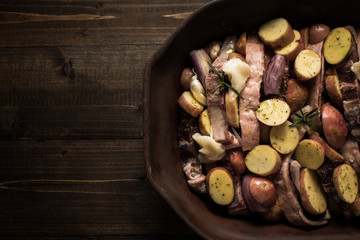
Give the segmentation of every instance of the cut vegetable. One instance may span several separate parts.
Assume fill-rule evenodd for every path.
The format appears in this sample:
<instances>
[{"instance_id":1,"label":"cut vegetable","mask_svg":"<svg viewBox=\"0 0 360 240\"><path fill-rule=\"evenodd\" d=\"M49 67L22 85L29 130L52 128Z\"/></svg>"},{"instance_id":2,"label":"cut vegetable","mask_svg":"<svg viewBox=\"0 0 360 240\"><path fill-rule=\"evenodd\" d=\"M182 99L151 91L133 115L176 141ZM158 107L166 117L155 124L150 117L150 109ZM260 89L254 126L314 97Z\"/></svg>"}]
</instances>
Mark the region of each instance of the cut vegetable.
<instances>
[{"instance_id":1,"label":"cut vegetable","mask_svg":"<svg viewBox=\"0 0 360 240\"><path fill-rule=\"evenodd\" d=\"M199 116L199 129L202 135L210 136L211 134L211 124L209 115L208 110L209 109L205 109Z\"/></svg>"},{"instance_id":2,"label":"cut vegetable","mask_svg":"<svg viewBox=\"0 0 360 240\"><path fill-rule=\"evenodd\" d=\"M234 188L233 179L230 173L225 168L221 167L217 167L215 168L214 168L207 174L206 179L207 186L209 194L211 198L216 204L223 205L228 205L233 201L234 195Z\"/></svg>"},{"instance_id":3,"label":"cut vegetable","mask_svg":"<svg viewBox=\"0 0 360 240\"><path fill-rule=\"evenodd\" d=\"M289 61L293 61L296 57L300 51L301 51L306 47L299 31L293 29L295 37L293 41L289 44L281 48L277 48L273 51L277 54L279 54L285 57L285 59Z\"/></svg>"},{"instance_id":4,"label":"cut vegetable","mask_svg":"<svg viewBox=\"0 0 360 240\"><path fill-rule=\"evenodd\" d=\"M267 66L264 73L263 77L263 81L264 91L265 95L273 94L278 95L280 94L280 90L281 84L287 72L287 66L286 61L284 56L277 54L276 53Z\"/></svg>"},{"instance_id":5,"label":"cut vegetable","mask_svg":"<svg viewBox=\"0 0 360 240\"><path fill-rule=\"evenodd\" d=\"M256 112L256 115L259 121L269 126L277 126L282 124L289 118L291 110L289 106L286 102L279 99L269 99L260 103L259 107Z\"/></svg>"},{"instance_id":6,"label":"cut vegetable","mask_svg":"<svg viewBox=\"0 0 360 240\"><path fill-rule=\"evenodd\" d=\"M295 112L299 110L299 106L302 107L304 106L308 98L308 92L307 88L294 79L289 79L287 83L287 87L286 100L290 107L292 112Z\"/></svg>"},{"instance_id":7,"label":"cut vegetable","mask_svg":"<svg viewBox=\"0 0 360 240\"><path fill-rule=\"evenodd\" d=\"M320 179L316 172L305 167L301 172L300 179L300 195L303 205L304 209L311 214L316 215L322 214L326 211L327 207L326 195L325 194L321 187Z\"/></svg>"},{"instance_id":8,"label":"cut vegetable","mask_svg":"<svg viewBox=\"0 0 360 240\"><path fill-rule=\"evenodd\" d=\"M205 87L205 79L210 70L209 61L210 63L212 62L210 57L203 48L198 50L194 50L190 52L190 55L196 74L197 72L198 78L204 87Z\"/></svg>"},{"instance_id":9,"label":"cut vegetable","mask_svg":"<svg viewBox=\"0 0 360 240\"><path fill-rule=\"evenodd\" d=\"M231 90L229 90L225 95L225 108L226 118L229 125L235 128L240 128L239 109L239 104L238 95L236 94Z\"/></svg>"},{"instance_id":10,"label":"cut vegetable","mask_svg":"<svg viewBox=\"0 0 360 240\"><path fill-rule=\"evenodd\" d=\"M240 176L241 175L245 172L246 168L245 161L245 156L243 152L240 148L236 149L231 149L229 152L229 154L230 162L236 174Z\"/></svg>"},{"instance_id":11,"label":"cut vegetable","mask_svg":"<svg viewBox=\"0 0 360 240\"><path fill-rule=\"evenodd\" d=\"M328 145L319 135L319 134L315 132L311 134L309 138L316 141L322 145L325 151L325 155L335 164L339 164L344 162L344 157L339 153Z\"/></svg>"},{"instance_id":12,"label":"cut vegetable","mask_svg":"<svg viewBox=\"0 0 360 240\"><path fill-rule=\"evenodd\" d=\"M333 178L334 186L340 198L344 201L348 203L353 203L355 200L358 193L358 180L357 175L355 171L350 165L346 164L342 164L335 169L333 173Z\"/></svg>"},{"instance_id":13,"label":"cut vegetable","mask_svg":"<svg viewBox=\"0 0 360 240\"><path fill-rule=\"evenodd\" d=\"M203 110L204 109L202 105L196 100L190 91L184 91L178 100L178 104L188 113L192 116L194 117L198 117Z\"/></svg>"},{"instance_id":14,"label":"cut vegetable","mask_svg":"<svg viewBox=\"0 0 360 240\"><path fill-rule=\"evenodd\" d=\"M330 29L327 25L323 24L315 24L311 26L309 30L309 43L312 44L316 44L324 40L329 34L330 33Z\"/></svg>"},{"instance_id":15,"label":"cut vegetable","mask_svg":"<svg viewBox=\"0 0 360 240\"><path fill-rule=\"evenodd\" d=\"M313 51L309 49L305 49L300 52L297 56L294 63L294 70L296 75L299 80L306 81L311 79L318 75L321 69L321 60L318 54Z\"/></svg>"},{"instance_id":16,"label":"cut vegetable","mask_svg":"<svg viewBox=\"0 0 360 240\"><path fill-rule=\"evenodd\" d=\"M332 106L328 103L327 103L322 106L321 112L321 116L324 134L327 141L330 146L336 149L340 148L345 142L347 135L348 131L347 127L346 122L343 115L334 107Z\"/></svg>"},{"instance_id":17,"label":"cut vegetable","mask_svg":"<svg viewBox=\"0 0 360 240\"><path fill-rule=\"evenodd\" d=\"M269 45L273 48L283 47L287 45L292 42L295 36L292 28L285 18L277 18L263 24L260 28L258 33L261 39L265 44Z\"/></svg>"},{"instance_id":18,"label":"cut vegetable","mask_svg":"<svg viewBox=\"0 0 360 240\"><path fill-rule=\"evenodd\" d=\"M244 56L246 55L246 32L243 32L240 36L236 43L235 48L236 52L237 52Z\"/></svg>"},{"instance_id":19,"label":"cut vegetable","mask_svg":"<svg viewBox=\"0 0 360 240\"><path fill-rule=\"evenodd\" d=\"M184 68L181 75L180 82L181 85L183 90L190 90L190 83L194 74L191 68L187 67L188 68Z\"/></svg>"},{"instance_id":20,"label":"cut vegetable","mask_svg":"<svg viewBox=\"0 0 360 240\"><path fill-rule=\"evenodd\" d=\"M311 139L305 139L300 142L297 147L295 151L295 159L299 162L302 167L304 167L315 170L317 169L323 164L325 156L325 151L321 144Z\"/></svg>"},{"instance_id":21,"label":"cut vegetable","mask_svg":"<svg viewBox=\"0 0 360 240\"><path fill-rule=\"evenodd\" d=\"M325 59L329 64L333 64L334 65L340 63L349 53L351 49L352 36L349 30L343 27L339 27L332 30L325 40L323 50Z\"/></svg>"},{"instance_id":22,"label":"cut vegetable","mask_svg":"<svg viewBox=\"0 0 360 240\"><path fill-rule=\"evenodd\" d=\"M290 127L291 123L290 121L286 121L286 122L278 126L275 126L271 128L270 135L270 140L272 147L280 153L282 154L286 154L292 152L297 146L299 142L299 133L296 127Z\"/></svg>"},{"instance_id":23,"label":"cut vegetable","mask_svg":"<svg viewBox=\"0 0 360 240\"><path fill-rule=\"evenodd\" d=\"M208 136L203 136L199 133L195 133L192 137L200 147L201 147L199 151L198 158L201 163L210 163L215 161L220 160L225 156L225 149L222 144L219 143L215 141L212 137Z\"/></svg>"},{"instance_id":24,"label":"cut vegetable","mask_svg":"<svg viewBox=\"0 0 360 240\"><path fill-rule=\"evenodd\" d=\"M207 104L206 96L205 95L205 91L201 83L198 79L197 75L194 75L190 83L190 90L194 97L201 105L206 106Z\"/></svg>"},{"instance_id":25,"label":"cut vegetable","mask_svg":"<svg viewBox=\"0 0 360 240\"><path fill-rule=\"evenodd\" d=\"M268 145L258 145L250 151L247 155L245 159L245 164L249 171L258 175L263 176L267 176L275 173L280 169L281 165L281 158L278 152Z\"/></svg>"},{"instance_id":26,"label":"cut vegetable","mask_svg":"<svg viewBox=\"0 0 360 240\"><path fill-rule=\"evenodd\" d=\"M342 92L341 92L339 80L337 75L328 75L325 80L325 86L327 94L334 105L339 108L343 108L342 96Z\"/></svg>"}]
</instances>

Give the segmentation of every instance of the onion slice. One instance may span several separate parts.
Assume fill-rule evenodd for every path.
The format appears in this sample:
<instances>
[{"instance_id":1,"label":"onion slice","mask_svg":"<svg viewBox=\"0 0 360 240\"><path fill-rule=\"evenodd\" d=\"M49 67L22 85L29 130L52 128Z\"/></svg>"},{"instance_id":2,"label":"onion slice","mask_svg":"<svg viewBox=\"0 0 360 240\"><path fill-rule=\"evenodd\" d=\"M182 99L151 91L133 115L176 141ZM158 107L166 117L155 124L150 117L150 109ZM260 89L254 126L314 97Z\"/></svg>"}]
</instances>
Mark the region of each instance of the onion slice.
<instances>
[{"instance_id":1,"label":"onion slice","mask_svg":"<svg viewBox=\"0 0 360 240\"><path fill-rule=\"evenodd\" d=\"M198 78L205 89L205 79L208 74L210 70L209 62L210 63L212 63L210 56L208 55L204 49L200 49L198 50L194 50L190 52L190 56L196 73L198 76Z\"/></svg>"},{"instance_id":2,"label":"onion slice","mask_svg":"<svg viewBox=\"0 0 360 240\"><path fill-rule=\"evenodd\" d=\"M277 54L275 55L274 55L270 62L267 66L265 70L263 78L264 86L264 91L265 95L273 94L278 95L280 94L280 88L284 77L285 77L288 70L287 64L284 56Z\"/></svg>"}]
</instances>

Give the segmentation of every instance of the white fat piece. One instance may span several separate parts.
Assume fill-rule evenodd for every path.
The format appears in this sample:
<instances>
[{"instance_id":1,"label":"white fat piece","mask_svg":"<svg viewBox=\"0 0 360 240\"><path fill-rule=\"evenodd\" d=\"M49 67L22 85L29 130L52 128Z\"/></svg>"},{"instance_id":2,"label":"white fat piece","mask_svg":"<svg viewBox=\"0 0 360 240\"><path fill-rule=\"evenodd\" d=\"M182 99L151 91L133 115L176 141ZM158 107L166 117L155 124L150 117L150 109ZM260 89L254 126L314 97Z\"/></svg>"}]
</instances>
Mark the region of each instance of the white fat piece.
<instances>
[{"instance_id":1,"label":"white fat piece","mask_svg":"<svg viewBox=\"0 0 360 240\"><path fill-rule=\"evenodd\" d=\"M201 163L209 163L220 160L225 156L225 149L223 145L215 141L212 137L208 136L204 136L199 133L195 133L192 137L197 143L201 148L200 148L199 152L198 157Z\"/></svg>"},{"instance_id":2,"label":"white fat piece","mask_svg":"<svg viewBox=\"0 0 360 240\"><path fill-rule=\"evenodd\" d=\"M351 70L355 75L358 80L360 80L360 61L354 63L353 64L350 69L351 69Z\"/></svg>"},{"instance_id":3,"label":"white fat piece","mask_svg":"<svg viewBox=\"0 0 360 240\"><path fill-rule=\"evenodd\" d=\"M205 95L205 91L203 87L196 74L192 77L192 79L190 83L190 90L194 97L198 102L204 106L208 105L207 104L206 96Z\"/></svg>"},{"instance_id":4,"label":"white fat piece","mask_svg":"<svg viewBox=\"0 0 360 240\"><path fill-rule=\"evenodd\" d=\"M250 75L250 69L249 65L238 58L234 58L229 60L224 63L222 69L224 73L228 76L231 82L231 86L239 93L241 93L244 88L247 81Z\"/></svg>"}]
</instances>

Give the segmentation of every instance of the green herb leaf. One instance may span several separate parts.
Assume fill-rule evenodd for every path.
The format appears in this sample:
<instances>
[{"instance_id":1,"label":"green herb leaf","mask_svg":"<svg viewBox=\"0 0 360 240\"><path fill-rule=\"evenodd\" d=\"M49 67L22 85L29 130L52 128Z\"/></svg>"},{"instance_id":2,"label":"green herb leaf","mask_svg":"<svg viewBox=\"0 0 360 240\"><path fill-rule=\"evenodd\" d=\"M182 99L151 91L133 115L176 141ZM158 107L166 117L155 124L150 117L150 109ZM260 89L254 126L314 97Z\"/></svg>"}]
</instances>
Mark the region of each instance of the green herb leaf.
<instances>
[{"instance_id":1,"label":"green herb leaf","mask_svg":"<svg viewBox=\"0 0 360 240\"><path fill-rule=\"evenodd\" d=\"M221 75L209 61L208 63L209 65L214 72L217 76L219 78L220 84L213 90L212 94L214 94L220 87L224 85L225 86L229 89L230 89L236 93L240 98L244 100L244 99L238 91L231 86L231 83L229 79L228 75L226 75L223 71ZM220 91L224 89L223 87Z\"/></svg>"},{"instance_id":2,"label":"green herb leaf","mask_svg":"<svg viewBox=\"0 0 360 240\"><path fill-rule=\"evenodd\" d=\"M302 106L298 105L300 110L300 114L296 113L293 113L299 118L296 122L289 125L290 127L294 127L300 124L306 124L310 127L311 127L317 131L318 131L317 127L312 123L310 119L314 117L319 115L320 113L317 108L314 109L309 112L303 112L301 107Z\"/></svg>"}]
</instances>

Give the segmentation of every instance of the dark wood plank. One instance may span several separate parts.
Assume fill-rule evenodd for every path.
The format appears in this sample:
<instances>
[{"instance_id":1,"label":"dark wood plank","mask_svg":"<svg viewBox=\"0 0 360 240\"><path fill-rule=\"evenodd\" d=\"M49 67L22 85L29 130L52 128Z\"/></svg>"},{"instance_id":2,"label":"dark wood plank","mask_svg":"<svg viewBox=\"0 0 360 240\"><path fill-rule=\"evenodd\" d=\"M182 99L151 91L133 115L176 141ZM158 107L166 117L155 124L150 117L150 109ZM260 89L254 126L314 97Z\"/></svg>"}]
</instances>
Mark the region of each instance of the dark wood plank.
<instances>
[{"instance_id":1,"label":"dark wood plank","mask_svg":"<svg viewBox=\"0 0 360 240\"><path fill-rule=\"evenodd\" d=\"M142 140L122 140L120 141L12 141L3 141L0 147L0 155L3 159L0 163L0 230L1 236L33 236L95 235L147 235L192 234L191 230L185 226L182 222L166 203L152 188L146 179L143 165Z\"/></svg>"},{"instance_id":2,"label":"dark wood plank","mask_svg":"<svg viewBox=\"0 0 360 240\"><path fill-rule=\"evenodd\" d=\"M0 46L47 46L78 45L129 44L157 44L162 43L188 15L211 0L199 0L195 2L178 0L174 1L165 1L161 0L148 2L138 1L131 2L125 1L84 1L70 1L65 4L61 1L37 1L37 5L31 4L27 1L20 1L0 4L0 17L1 21L0 28L0 32L6 35L6 38L0 38Z\"/></svg>"}]
</instances>

